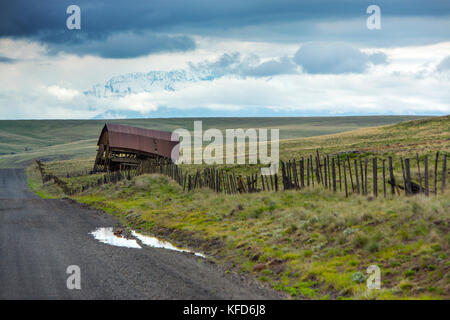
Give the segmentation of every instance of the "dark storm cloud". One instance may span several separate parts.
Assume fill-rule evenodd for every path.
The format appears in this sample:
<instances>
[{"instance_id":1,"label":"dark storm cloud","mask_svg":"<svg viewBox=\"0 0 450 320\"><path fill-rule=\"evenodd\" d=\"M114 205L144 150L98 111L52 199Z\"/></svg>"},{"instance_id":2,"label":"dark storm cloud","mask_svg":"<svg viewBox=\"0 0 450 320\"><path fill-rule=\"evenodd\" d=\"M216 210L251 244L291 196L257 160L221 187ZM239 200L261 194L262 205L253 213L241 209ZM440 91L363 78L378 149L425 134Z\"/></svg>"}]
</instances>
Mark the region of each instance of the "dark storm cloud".
<instances>
[{"instance_id":1,"label":"dark storm cloud","mask_svg":"<svg viewBox=\"0 0 450 320\"><path fill-rule=\"evenodd\" d=\"M378 52L371 54L367 54L347 44L339 43L305 43L296 53L293 59L297 64L302 66L303 70L308 73L315 74L333 74L356 73L361 73L366 71L370 64L387 64L387 57L384 53Z\"/></svg>"},{"instance_id":2,"label":"dark storm cloud","mask_svg":"<svg viewBox=\"0 0 450 320\"><path fill-rule=\"evenodd\" d=\"M191 50L195 49L195 41L191 38L187 36L178 36L162 35L150 33L137 33L128 32L126 33L119 33L110 35L103 39L97 39L89 38L82 41L79 40L68 43L55 43L50 46L50 54L55 54L59 52L63 52L72 53L78 55L96 55L105 58L132 58L154 53L162 52L183 51Z\"/></svg>"},{"instance_id":3,"label":"dark storm cloud","mask_svg":"<svg viewBox=\"0 0 450 320\"><path fill-rule=\"evenodd\" d=\"M400 0L376 1L382 9L382 17L425 17L426 19L417 25L406 25L400 20L394 23L384 22L383 29L376 33L371 33L365 28L366 8L370 3L358 0L337 1L333 0L276 0L255 0L251 1L235 0L220 1L206 0L136 0L132 1L118 0L55 0L37 1L15 0L0 2L0 37L29 38L44 42L52 51L70 51L77 54L94 54L106 57L132 57L154 52L169 51L182 51L195 48L195 42L188 36L195 34L233 37L237 38L296 41L311 41L323 36L341 40L357 39L361 41L390 44L394 35L396 41L424 41L430 38L434 41L450 38L449 29L441 25L431 27L429 20L450 15L450 0ZM66 30L66 8L72 4L80 5L81 11L81 31ZM361 19L361 24L356 32L353 25L336 33L334 28L328 29L317 28L315 24L321 22L348 21L355 18ZM126 55L112 36L127 34L134 39L123 42L123 46L131 45L130 53ZM148 43L137 43L139 37L144 34L149 35ZM106 48L100 48L102 41ZM169 37L168 35L186 35Z\"/></svg>"},{"instance_id":4,"label":"dark storm cloud","mask_svg":"<svg viewBox=\"0 0 450 320\"><path fill-rule=\"evenodd\" d=\"M223 28L229 27L277 22L295 21L301 19L330 19L341 18L346 19L360 16L365 10L369 3L358 0L339 1L331 0L299 0L250 0L246 1L238 0L217 1L207 0L135 0L131 1L119 0L53 0L39 1L15 0L13 1L2 1L0 17L0 36L28 36L44 30L59 30L65 27L66 9L71 4L79 5L83 15L83 26L91 32L100 33L150 29L154 31L166 30L177 25L196 25L204 27ZM450 14L450 2L446 0L391 0L377 2L383 9L383 14L389 16L441 16Z\"/></svg>"},{"instance_id":5,"label":"dark storm cloud","mask_svg":"<svg viewBox=\"0 0 450 320\"><path fill-rule=\"evenodd\" d=\"M149 5L149 1L74 1L59 0L30 1L17 0L19 1L0 2L0 38L23 38L39 41L47 45L50 54L61 52L68 52L79 55L96 55L107 58L128 58L137 57L151 53L182 51L195 49L195 41L189 35L164 33L156 22L159 18L161 24L162 15ZM81 9L81 30L68 30L66 26L66 20L69 15L65 11L70 4L78 4Z\"/></svg>"},{"instance_id":6,"label":"dark storm cloud","mask_svg":"<svg viewBox=\"0 0 450 320\"><path fill-rule=\"evenodd\" d=\"M0 56L0 63L7 63L7 64L16 62L18 60L10 58L9 57L1 56Z\"/></svg>"}]
</instances>

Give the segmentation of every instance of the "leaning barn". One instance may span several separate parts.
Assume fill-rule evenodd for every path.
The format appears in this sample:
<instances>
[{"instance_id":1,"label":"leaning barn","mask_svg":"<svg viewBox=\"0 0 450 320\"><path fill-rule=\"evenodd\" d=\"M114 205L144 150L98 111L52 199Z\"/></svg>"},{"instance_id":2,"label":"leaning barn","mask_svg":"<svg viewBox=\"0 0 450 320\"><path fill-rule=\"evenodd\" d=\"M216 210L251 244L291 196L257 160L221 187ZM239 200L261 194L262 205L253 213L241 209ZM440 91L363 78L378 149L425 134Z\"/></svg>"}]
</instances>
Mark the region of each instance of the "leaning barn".
<instances>
[{"instance_id":1,"label":"leaning barn","mask_svg":"<svg viewBox=\"0 0 450 320\"><path fill-rule=\"evenodd\" d=\"M105 124L102 130L97 144L98 149L93 170L94 172L105 171L114 171L139 167L142 161L150 159L168 159L177 160L179 152L179 138L177 134L173 134L169 132L147 129L115 124Z\"/></svg>"}]
</instances>

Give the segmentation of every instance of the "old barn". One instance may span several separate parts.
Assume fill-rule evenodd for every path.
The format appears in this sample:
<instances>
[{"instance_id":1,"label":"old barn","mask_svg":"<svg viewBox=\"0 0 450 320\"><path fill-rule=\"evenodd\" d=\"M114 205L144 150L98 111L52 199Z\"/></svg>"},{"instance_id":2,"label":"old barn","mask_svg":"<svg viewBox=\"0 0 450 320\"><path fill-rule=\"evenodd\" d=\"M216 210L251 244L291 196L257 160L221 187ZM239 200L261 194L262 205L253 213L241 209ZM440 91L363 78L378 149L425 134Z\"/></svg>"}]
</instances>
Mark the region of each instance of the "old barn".
<instances>
[{"instance_id":1,"label":"old barn","mask_svg":"<svg viewBox=\"0 0 450 320\"><path fill-rule=\"evenodd\" d=\"M179 147L179 138L177 134L173 134L173 141L171 132L160 131L129 126L116 124L105 124L102 130L97 144L98 148L93 170L94 172L105 171L114 171L126 169L130 169L138 167L142 161L150 159L171 159L173 150L175 160L178 159Z\"/></svg>"}]
</instances>

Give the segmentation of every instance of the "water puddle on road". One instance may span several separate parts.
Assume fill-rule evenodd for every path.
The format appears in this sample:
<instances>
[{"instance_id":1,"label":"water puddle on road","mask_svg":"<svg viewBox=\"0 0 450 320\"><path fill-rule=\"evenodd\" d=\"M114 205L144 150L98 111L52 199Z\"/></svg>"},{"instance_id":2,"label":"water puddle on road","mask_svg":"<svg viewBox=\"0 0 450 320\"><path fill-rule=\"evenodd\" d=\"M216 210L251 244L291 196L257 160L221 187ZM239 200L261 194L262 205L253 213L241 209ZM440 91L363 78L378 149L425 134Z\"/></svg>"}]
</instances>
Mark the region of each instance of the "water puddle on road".
<instances>
[{"instance_id":1,"label":"water puddle on road","mask_svg":"<svg viewBox=\"0 0 450 320\"><path fill-rule=\"evenodd\" d=\"M122 237L117 236L113 231L113 227L104 227L102 228L98 228L94 231L90 233L96 239L103 243L121 247L136 248L140 249L141 247L137 242L135 239L129 239Z\"/></svg>"},{"instance_id":2,"label":"water puddle on road","mask_svg":"<svg viewBox=\"0 0 450 320\"><path fill-rule=\"evenodd\" d=\"M112 227L101 227L103 228L98 228L94 231L90 233L96 239L103 243L111 245L116 246L141 249L142 248L139 244L136 239L139 240L142 244L150 247L167 249L176 251L181 252L190 253L203 258L206 258L206 256L200 253L195 252L187 249L183 249L175 246L171 243L167 241L154 237L141 234L131 230L131 234L135 239L126 238L122 236L117 232L115 233Z\"/></svg>"},{"instance_id":3,"label":"water puddle on road","mask_svg":"<svg viewBox=\"0 0 450 320\"><path fill-rule=\"evenodd\" d=\"M203 258L206 258L205 255L186 249L182 249L174 246L174 245L167 241L159 239L155 237L148 236L140 234L134 231L132 231L132 235L139 239L143 244L151 247L168 249L169 250L174 250L176 251L190 253Z\"/></svg>"}]
</instances>

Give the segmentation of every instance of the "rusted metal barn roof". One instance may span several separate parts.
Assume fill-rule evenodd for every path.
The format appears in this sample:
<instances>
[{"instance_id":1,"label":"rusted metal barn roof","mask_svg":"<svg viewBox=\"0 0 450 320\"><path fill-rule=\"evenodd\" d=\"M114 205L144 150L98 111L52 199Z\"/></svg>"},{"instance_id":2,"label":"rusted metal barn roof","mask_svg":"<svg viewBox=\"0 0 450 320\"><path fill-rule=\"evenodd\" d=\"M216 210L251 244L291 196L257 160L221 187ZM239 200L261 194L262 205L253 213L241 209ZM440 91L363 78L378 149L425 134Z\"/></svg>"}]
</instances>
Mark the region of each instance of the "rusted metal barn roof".
<instances>
[{"instance_id":1,"label":"rusted metal barn roof","mask_svg":"<svg viewBox=\"0 0 450 320\"><path fill-rule=\"evenodd\" d=\"M97 145L100 145L103 135L108 131L108 143L110 148L126 149L132 151L139 151L158 155L171 158L173 148L176 147L176 158L178 158L179 140L178 134L173 134L174 141L172 138L172 133L168 132L116 124L105 124L98 141Z\"/></svg>"}]
</instances>

